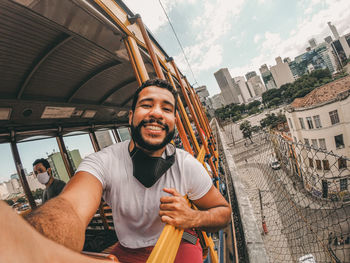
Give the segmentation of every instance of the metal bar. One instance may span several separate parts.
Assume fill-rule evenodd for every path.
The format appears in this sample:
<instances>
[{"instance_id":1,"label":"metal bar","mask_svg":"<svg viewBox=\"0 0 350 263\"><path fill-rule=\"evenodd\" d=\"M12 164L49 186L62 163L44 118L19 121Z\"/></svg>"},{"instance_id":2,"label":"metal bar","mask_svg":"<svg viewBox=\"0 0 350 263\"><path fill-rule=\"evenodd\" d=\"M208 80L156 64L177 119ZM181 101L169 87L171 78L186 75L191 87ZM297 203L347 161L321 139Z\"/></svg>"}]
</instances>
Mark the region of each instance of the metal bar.
<instances>
[{"instance_id":1,"label":"metal bar","mask_svg":"<svg viewBox=\"0 0 350 263\"><path fill-rule=\"evenodd\" d=\"M105 230L110 230L110 228L107 220L105 216L103 205L103 200L102 198L98 209L98 210L100 214L101 219ZM91 130L89 133L89 136L95 152L96 152L100 151L100 147L96 136L95 132Z\"/></svg>"},{"instance_id":2,"label":"metal bar","mask_svg":"<svg viewBox=\"0 0 350 263\"><path fill-rule=\"evenodd\" d=\"M138 47L135 41L132 37L128 36L124 39L124 41L128 47L129 47L128 52L130 59L131 60L133 60L135 64L135 68L134 68L136 76L139 76L139 80L141 83L149 79L149 77L145 66L141 55ZM129 52L130 49L130 54Z\"/></svg>"},{"instance_id":3,"label":"metal bar","mask_svg":"<svg viewBox=\"0 0 350 263\"><path fill-rule=\"evenodd\" d=\"M17 174L18 174L25 194L28 200L30 206L32 210L36 208L36 204L33 197L29 186L27 181L25 173L23 167L18 150L17 145L14 139L13 137L10 143L13 157L15 164L17 172Z\"/></svg>"},{"instance_id":4,"label":"metal bar","mask_svg":"<svg viewBox=\"0 0 350 263\"><path fill-rule=\"evenodd\" d=\"M73 166L69 158L67 150L63 139L62 135L58 135L56 138L63 161L69 177L71 178L74 174L74 171Z\"/></svg>"},{"instance_id":5,"label":"metal bar","mask_svg":"<svg viewBox=\"0 0 350 263\"><path fill-rule=\"evenodd\" d=\"M194 109L192 105L182 80L178 70L173 59L171 59L171 64L172 64L176 74L177 78L179 81L183 96L184 96L187 105L191 113L193 119L195 123L197 130L198 133L201 139L202 143L205 148L207 154L211 154L206 141L202 132L201 133L201 128L197 117ZM215 166L212 160L212 158L209 158L208 161L213 173L215 178L217 178L218 174ZM215 185L218 186L218 185L219 184Z\"/></svg>"},{"instance_id":6,"label":"metal bar","mask_svg":"<svg viewBox=\"0 0 350 263\"><path fill-rule=\"evenodd\" d=\"M117 130L118 129L112 129L112 133L116 142L121 142L121 139L119 134Z\"/></svg>"},{"instance_id":7,"label":"metal bar","mask_svg":"<svg viewBox=\"0 0 350 263\"><path fill-rule=\"evenodd\" d=\"M135 14L136 22L140 30L143 37L148 51L150 56L156 73L158 77L159 78L165 80L165 77L161 68L157 57L155 54L151 41L147 32L140 16L140 15L137 14L136 16Z\"/></svg>"},{"instance_id":8,"label":"metal bar","mask_svg":"<svg viewBox=\"0 0 350 263\"><path fill-rule=\"evenodd\" d=\"M180 97L179 95L178 100L178 108L182 117L182 121L183 119L185 129L187 130L190 137L196 154L198 155L200 148L198 144L197 140L194 134L193 130L186 112ZM172 76L168 70L167 75L169 80L173 87L177 90L177 89ZM188 141L187 136L184 138L187 142Z\"/></svg>"}]
</instances>

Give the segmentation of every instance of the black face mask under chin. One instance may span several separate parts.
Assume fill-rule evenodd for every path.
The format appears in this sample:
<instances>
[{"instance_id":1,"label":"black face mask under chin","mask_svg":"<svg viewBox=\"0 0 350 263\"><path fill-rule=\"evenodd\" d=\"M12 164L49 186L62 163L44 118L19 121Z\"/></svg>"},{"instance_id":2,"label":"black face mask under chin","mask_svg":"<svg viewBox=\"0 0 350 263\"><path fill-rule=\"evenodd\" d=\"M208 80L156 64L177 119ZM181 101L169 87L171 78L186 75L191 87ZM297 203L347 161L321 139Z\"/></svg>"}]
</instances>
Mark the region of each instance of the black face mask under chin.
<instances>
[{"instance_id":1,"label":"black face mask under chin","mask_svg":"<svg viewBox=\"0 0 350 263\"><path fill-rule=\"evenodd\" d=\"M155 184L159 180L161 176L165 174L168 169L173 165L175 161L175 157L176 149L172 144L167 144L174 149L169 150L174 152L168 156L166 151L166 159L159 157L153 157L148 155L135 145L133 150L130 153L133 165L133 176L142 184L147 188L149 188Z\"/></svg>"}]
</instances>

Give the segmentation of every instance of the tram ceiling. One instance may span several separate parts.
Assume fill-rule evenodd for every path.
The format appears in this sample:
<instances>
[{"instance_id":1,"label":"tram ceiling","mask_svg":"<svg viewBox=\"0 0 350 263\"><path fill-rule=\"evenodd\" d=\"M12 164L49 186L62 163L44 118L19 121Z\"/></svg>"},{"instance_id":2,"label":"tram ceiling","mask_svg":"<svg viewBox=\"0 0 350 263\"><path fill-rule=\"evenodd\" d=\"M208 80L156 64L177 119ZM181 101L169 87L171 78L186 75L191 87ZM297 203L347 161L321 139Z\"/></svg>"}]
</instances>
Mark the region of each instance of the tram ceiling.
<instances>
[{"instance_id":1,"label":"tram ceiling","mask_svg":"<svg viewBox=\"0 0 350 263\"><path fill-rule=\"evenodd\" d=\"M20 131L50 127L80 125L89 125L95 123L127 123L127 113L131 103L131 99L138 85L135 75L122 39L124 34L120 29L97 10L92 1L86 0L37 0L33 1L19 0L5 0L0 2L0 22L1 26L0 61L0 133L5 133L11 130ZM156 76L147 53L141 52L150 76Z\"/></svg>"}]
</instances>

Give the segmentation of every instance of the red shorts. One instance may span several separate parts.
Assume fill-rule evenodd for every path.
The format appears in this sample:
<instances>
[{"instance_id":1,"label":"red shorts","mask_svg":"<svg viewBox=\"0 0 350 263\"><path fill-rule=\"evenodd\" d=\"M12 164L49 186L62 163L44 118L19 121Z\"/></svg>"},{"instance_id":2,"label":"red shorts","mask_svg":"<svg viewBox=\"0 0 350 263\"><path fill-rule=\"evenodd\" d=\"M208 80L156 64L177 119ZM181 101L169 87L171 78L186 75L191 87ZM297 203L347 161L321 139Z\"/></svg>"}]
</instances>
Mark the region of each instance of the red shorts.
<instances>
[{"instance_id":1,"label":"red shorts","mask_svg":"<svg viewBox=\"0 0 350 263\"><path fill-rule=\"evenodd\" d=\"M121 263L144 263L146 262L154 247L153 246L135 249L127 248L123 246L118 242L116 246L112 250L111 254L115 255ZM194 245L182 239L174 262L175 263L203 263L202 252L202 248L197 237L197 243ZM185 231L193 234L195 231Z\"/></svg>"}]
</instances>

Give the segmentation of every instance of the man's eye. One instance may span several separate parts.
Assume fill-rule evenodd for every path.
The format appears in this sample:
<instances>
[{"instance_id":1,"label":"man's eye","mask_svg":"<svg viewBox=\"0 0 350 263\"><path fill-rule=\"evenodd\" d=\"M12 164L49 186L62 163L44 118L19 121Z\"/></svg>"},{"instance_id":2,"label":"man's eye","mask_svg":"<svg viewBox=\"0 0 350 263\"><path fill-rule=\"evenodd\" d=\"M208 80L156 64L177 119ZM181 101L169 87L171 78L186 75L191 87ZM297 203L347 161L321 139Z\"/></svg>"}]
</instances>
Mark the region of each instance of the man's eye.
<instances>
[{"instance_id":1,"label":"man's eye","mask_svg":"<svg viewBox=\"0 0 350 263\"><path fill-rule=\"evenodd\" d=\"M166 112L172 112L172 109L168 108L164 108L162 109Z\"/></svg>"},{"instance_id":2,"label":"man's eye","mask_svg":"<svg viewBox=\"0 0 350 263\"><path fill-rule=\"evenodd\" d=\"M141 107L146 108L150 108L152 106L147 104L142 104Z\"/></svg>"}]
</instances>

